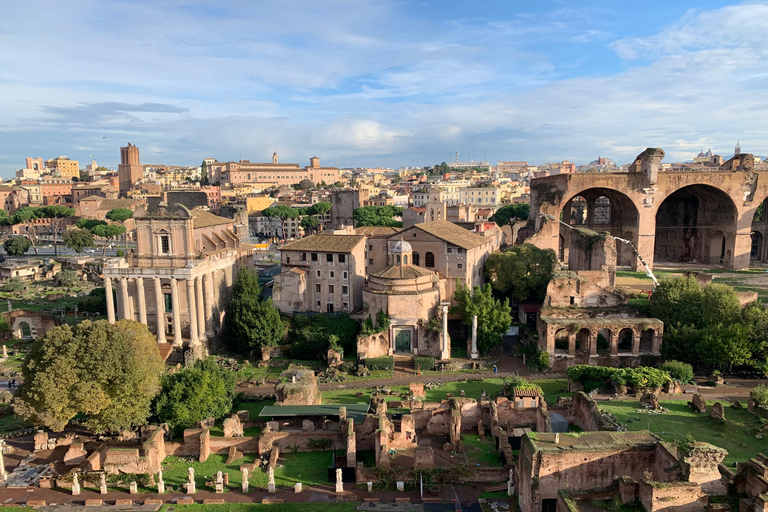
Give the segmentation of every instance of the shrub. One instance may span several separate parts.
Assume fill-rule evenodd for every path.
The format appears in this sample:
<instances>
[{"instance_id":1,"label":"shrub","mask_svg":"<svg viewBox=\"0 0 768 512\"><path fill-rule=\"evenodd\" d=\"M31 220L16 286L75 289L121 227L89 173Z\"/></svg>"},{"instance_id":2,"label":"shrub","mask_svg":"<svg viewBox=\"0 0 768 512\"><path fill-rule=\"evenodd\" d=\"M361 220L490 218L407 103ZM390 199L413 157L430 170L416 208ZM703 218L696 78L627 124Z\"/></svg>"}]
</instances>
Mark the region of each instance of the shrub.
<instances>
[{"instance_id":1,"label":"shrub","mask_svg":"<svg viewBox=\"0 0 768 512\"><path fill-rule=\"evenodd\" d=\"M120 249L116 251L116 255L117 257L121 257L125 256L125 252L121 249Z\"/></svg>"},{"instance_id":2,"label":"shrub","mask_svg":"<svg viewBox=\"0 0 768 512\"><path fill-rule=\"evenodd\" d=\"M78 309L81 311L96 312L102 314L107 314L106 295L106 289L102 287L92 289L86 297L81 298L78 302Z\"/></svg>"},{"instance_id":3,"label":"shrub","mask_svg":"<svg viewBox=\"0 0 768 512\"><path fill-rule=\"evenodd\" d=\"M661 386L670 380L670 376L666 371L649 367L623 368L619 369L607 367L584 365L576 365L568 368L567 373L569 379L580 383L589 391L605 386L611 382L629 386L643 388L647 387L656 388Z\"/></svg>"},{"instance_id":4,"label":"shrub","mask_svg":"<svg viewBox=\"0 0 768 512\"><path fill-rule=\"evenodd\" d=\"M76 271L70 270L62 270L55 276L55 281L58 286L65 287L71 287L76 285L79 281L79 277Z\"/></svg>"},{"instance_id":5,"label":"shrub","mask_svg":"<svg viewBox=\"0 0 768 512\"><path fill-rule=\"evenodd\" d=\"M370 370L394 370L394 358L390 356L384 356L386 357L369 358L365 359L365 366Z\"/></svg>"},{"instance_id":6,"label":"shrub","mask_svg":"<svg viewBox=\"0 0 768 512\"><path fill-rule=\"evenodd\" d=\"M681 383L685 384L693 380L694 376L692 366L689 364L672 360L673 361L668 361L661 365L660 369L667 372L671 378Z\"/></svg>"},{"instance_id":7,"label":"shrub","mask_svg":"<svg viewBox=\"0 0 768 512\"><path fill-rule=\"evenodd\" d=\"M550 369L550 358L548 352L540 351L530 356L527 360L527 365L530 369L535 370L539 370L541 371Z\"/></svg>"},{"instance_id":8,"label":"shrub","mask_svg":"<svg viewBox=\"0 0 768 512\"><path fill-rule=\"evenodd\" d=\"M755 388L751 391L750 396L757 404L768 408L768 385L764 384L760 384Z\"/></svg>"},{"instance_id":9,"label":"shrub","mask_svg":"<svg viewBox=\"0 0 768 512\"><path fill-rule=\"evenodd\" d=\"M539 385L533 383L522 377L518 376L512 376L509 380L505 380L505 384L507 384L510 389L535 389L543 393L543 391Z\"/></svg>"},{"instance_id":10,"label":"shrub","mask_svg":"<svg viewBox=\"0 0 768 512\"><path fill-rule=\"evenodd\" d=\"M421 356L415 357L413 359L414 368L417 368L421 370L434 370L435 366L435 361L434 357Z\"/></svg>"},{"instance_id":11,"label":"shrub","mask_svg":"<svg viewBox=\"0 0 768 512\"><path fill-rule=\"evenodd\" d=\"M19 277L14 277L9 279L4 283L3 290L7 292L15 292L25 290L26 286L25 282Z\"/></svg>"}]
</instances>

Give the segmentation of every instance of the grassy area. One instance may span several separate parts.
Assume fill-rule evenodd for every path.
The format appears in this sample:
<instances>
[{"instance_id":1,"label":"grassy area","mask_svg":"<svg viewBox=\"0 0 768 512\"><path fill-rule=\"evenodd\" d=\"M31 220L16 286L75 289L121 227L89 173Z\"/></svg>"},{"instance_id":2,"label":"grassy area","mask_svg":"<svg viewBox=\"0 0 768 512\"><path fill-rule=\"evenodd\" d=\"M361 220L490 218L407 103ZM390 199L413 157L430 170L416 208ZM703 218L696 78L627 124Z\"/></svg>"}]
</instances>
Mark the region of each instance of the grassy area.
<instances>
[{"instance_id":1,"label":"grassy area","mask_svg":"<svg viewBox=\"0 0 768 512\"><path fill-rule=\"evenodd\" d=\"M546 380L534 380L532 382L540 386L544 393L545 401L550 405L554 405L558 397L563 396L572 396L572 393L568 393L568 383L567 379L548 379Z\"/></svg>"},{"instance_id":2,"label":"grassy area","mask_svg":"<svg viewBox=\"0 0 768 512\"><path fill-rule=\"evenodd\" d=\"M163 463L164 471L163 476L166 484L172 485L176 488L188 480L188 468L192 467L195 471L195 481L199 490L205 489L205 482L214 479L218 471L229 473L230 489L239 489L242 481L241 465L254 463L256 454L245 454L244 458L229 465L225 464L227 456L222 454L211 454L206 462L201 463L186 457L168 456ZM275 482L278 487L293 487L295 483L300 482L306 485L328 485L327 476L327 469L332 462L333 451L321 452L283 453L280 458L278 466L275 470ZM249 478L250 484L255 487L267 489L268 480L265 469L257 469Z\"/></svg>"},{"instance_id":3,"label":"grassy area","mask_svg":"<svg viewBox=\"0 0 768 512\"><path fill-rule=\"evenodd\" d=\"M729 454L724 461L730 465L738 461L744 461L765 450L768 445L768 439L756 439L755 435L761 432L762 425L756 416L751 414L745 409L735 409L725 406L726 425L710 417L708 413L703 414L693 413L684 400L674 400L660 401L660 405L671 412L656 415L637 412L639 407L639 401L615 401L599 403L599 407L614 414L622 422L626 424L629 431L649 430L662 436L671 442L675 437L682 438L689 433L693 435L697 441L710 443L728 450ZM715 402L707 402L708 407Z\"/></svg>"},{"instance_id":4,"label":"grassy area","mask_svg":"<svg viewBox=\"0 0 768 512\"><path fill-rule=\"evenodd\" d=\"M18 417L14 414L9 414L1 418L0 419L0 433L5 433L12 432L17 430L26 428L31 426L31 424L24 420Z\"/></svg>"},{"instance_id":5,"label":"grassy area","mask_svg":"<svg viewBox=\"0 0 768 512\"><path fill-rule=\"evenodd\" d=\"M495 449L495 440L491 437L487 437L483 441L478 435L472 434L464 434L461 436L467 461L471 465L476 465L484 467L501 467L501 463L499 455Z\"/></svg>"},{"instance_id":6,"label":"grassy area","mask_svg":"<svg viewBox=\"0 0 768 512\"><path fill-rule=\"evenodd\" d=\"M159 511L164 512L174 511L177 512L294 512L297 507L297 503L289 503L265 505L258 503L230 503L221 505L204 505L200 504L184 505L164 504ZM310 509L314 512L355 512L359 503L332 503L313 502ZM4 507L4 512L28 512L29 509L18 507Z\"/></svg>"}]
</instances>

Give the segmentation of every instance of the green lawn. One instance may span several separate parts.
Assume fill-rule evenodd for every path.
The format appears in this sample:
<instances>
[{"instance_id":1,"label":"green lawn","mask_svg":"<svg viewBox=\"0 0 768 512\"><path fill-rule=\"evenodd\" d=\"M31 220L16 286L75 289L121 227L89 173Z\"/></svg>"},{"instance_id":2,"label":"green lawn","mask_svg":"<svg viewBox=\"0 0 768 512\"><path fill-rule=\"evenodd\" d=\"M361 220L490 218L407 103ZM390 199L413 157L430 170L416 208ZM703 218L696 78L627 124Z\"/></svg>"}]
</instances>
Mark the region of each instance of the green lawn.
<instances>
[{"instance_id":1,"label":"green lawn","mask_svg":"<svg viewBox=\"0 0 768 512\"><path fill-rule=\"evenodd\" d=\"M188 480L188 468L192 467L195 471L195 479L198 490L204 489L205 480L212 480L219 471L229 473L230 489L239 489L242 481L241 465L254 463L256 454L245 454L244 458L229 465L225 464L227 456L222 454L212 454L205 463L190 461L188 457L181 457L169 456L163 462L164 471L163 475L165 483L176 487ZM279 464L284 467L275 468L275 481L277 486L292 487L298 482L308 485L328 485L327 476L327 469L331 464L333 451L325 452L306 452L294 454L287 452L281 453ZM258 468L249 478L251 486L266 489L268 482L266 471Z\"/></svg>"},{"instance_id":2,"label":"green lawn","mask_svg":"<svg viewBox=\"0 0 768 512\"><path fill-rule=\"evenodd\" d=\"M495 442L493 438L489 436L484 440L481 440L479 436L475 434L462 434L461 438L468 463L473 466L478 465L484 467L501 467L501 463L499 455L495 449Z\"/></svg>"},{"instance_id":3,"label":"green lawn","mask_svg":"<svg viewBox=\"0 0 768 512\"><path fill-rule=\"evenodd\" d=\"M31 426L31 424L21 419L14 414L10 414L0 419L0 433L5 433L12 432L17 430L26 428Z\"/></svg>"},{"instance_id":4,"label":"green lawn","mask_svg":"<svg viewBox=\"0 0 768 512\"><path fill-rule=\"evenodd\" d=\"M220 505L204 505L200 504L184 505L164 504L159 511L164 512L171 510L177 512L295 512L297 505L301 508L301 504L290 503L266 505L260 504L236 503L231 503ZM311 505L312 512L355 512L359 503L331 503L313 502ZM26 508L14 507L6 509L10 512L24 511L29 511Z\"/></svg>"},{"instance_id":5,"label":"green lawn","mask_svg":"<svg viewBox=\"0 0 768 512\"><path fill-rule=\"evenodd\" d=\"M728 450L729 454L724 461L730 465L738 461L744 461L765 450L768 445L768 435L763 439L756 439L755 435L761 432L762 426L757 417L751 414L745 409L733 409L724 404L727 423L722 425L707 413L701 414L691 412L684 400L659 401L661 406L671 411L669 413L656 415L637 412L639 405L639 401L615 401L598 403L599 407L614 414L621 422L626 423L629 431L648 430L655 433L667 432L662 436L671 441L676 437L681 438L690 433L697 441L710 443ZM707 402L708 407L715 402ZM626 422L632 419L632 423ZM641 418L640 422L635 420Z\"/></svg>"}]
</instances>

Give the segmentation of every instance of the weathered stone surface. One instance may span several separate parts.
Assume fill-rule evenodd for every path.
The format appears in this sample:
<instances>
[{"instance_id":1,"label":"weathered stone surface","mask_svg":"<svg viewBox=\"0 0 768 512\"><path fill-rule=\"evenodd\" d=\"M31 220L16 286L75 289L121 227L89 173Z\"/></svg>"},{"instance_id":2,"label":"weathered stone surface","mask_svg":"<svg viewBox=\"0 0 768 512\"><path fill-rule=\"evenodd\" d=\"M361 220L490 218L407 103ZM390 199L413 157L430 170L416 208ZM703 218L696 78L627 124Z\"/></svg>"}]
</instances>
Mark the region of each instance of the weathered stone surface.
<instances>
[{"instance_id":1,"label":"weathered stone surface","mask_svg":"<svg viewBox=\"0 0 768 512\"><path fill-rule=\"evenodd\" d=\"M243 458L243 452L238 451L234 445L230 446L227 459L226 464L231 464L234 462Z\"/></svg>"},{"instance_id":2,"label":"weathered stone surface","mask_svg":"<svg viewBox=\"0 0 768 512\"><path fill-rule=\"evenodd\" d=\"M243 437L243 425L239 418L238 414L232 414L229 418L225 419L223 423L223 431L224 437Z\"/></svg>"},{"instance_id":3,"label":"weathered stone surface","mask_svg":"<svg viewBox=\"0 0 768 512\"><path fill-rule=\"evenodd\" d=\"M418 382L411 382L409 385L410 394L415 397L424 397L426 396L424 387L424 383Z\"/></svg>"},{"instance_id":4,"label":"weathered stone surface","mask_svg":"<svg viewBox=\"0 0 768 512\"><path fill-rule=\"evenodd\" d=\"M414 452L414 470L429 469L434 469L435 465L434 460L434 450L430 447L418 447Z\"/></svg>"},{"instance_id":5,"label":"weathered stone surface","mask_svg":"<svg viewBox=\"0 0 768 512\"><path fill-rule=\"evenodd\" d=\"M651 408L655 410L659 408L659 401L657 393L646 393L641 396L640 401L640 405Z\"/></svg>"},{"instance_id":6,"label":"weathered stone surface","mask_svg":"<svg viewBox=\"0 0 768 512\"><path fill-rule=\"evenodd\" d=\"M724 421L725 419L725 415L723 405L719 402L715 402L710 409L709 414L712 417Z\"/></svg>"},{"instance_id":7,"label":"weathered stone surface","mask_svg":"<svg viewBox=\"0 0 768 512\"><path fill-rule=\"evenodd\" d=\"M700 394L694 394L691 401L687 403L693 412L706 413L706 407L705 402Z\"/></svg>"}]
</instances>

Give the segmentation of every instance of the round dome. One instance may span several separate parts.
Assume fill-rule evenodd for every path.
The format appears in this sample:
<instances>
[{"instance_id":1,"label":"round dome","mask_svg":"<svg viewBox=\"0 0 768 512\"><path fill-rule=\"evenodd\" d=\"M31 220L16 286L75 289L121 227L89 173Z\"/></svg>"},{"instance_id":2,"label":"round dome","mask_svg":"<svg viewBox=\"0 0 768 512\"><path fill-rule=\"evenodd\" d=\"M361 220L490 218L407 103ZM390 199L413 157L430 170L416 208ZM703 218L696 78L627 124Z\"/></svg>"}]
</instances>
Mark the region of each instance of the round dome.
<instances>
[{"instance_id":1,"label":"round dome","mask_svg":"<svg viewBox=\"0 0 768 512\"><path fill-rule=\"evenodd\" d=\"M392 245L391 250L392 253L401 253L412 252L412 248L409 243L401 239L397 241Z\"/></svg>"}]
</instances>

